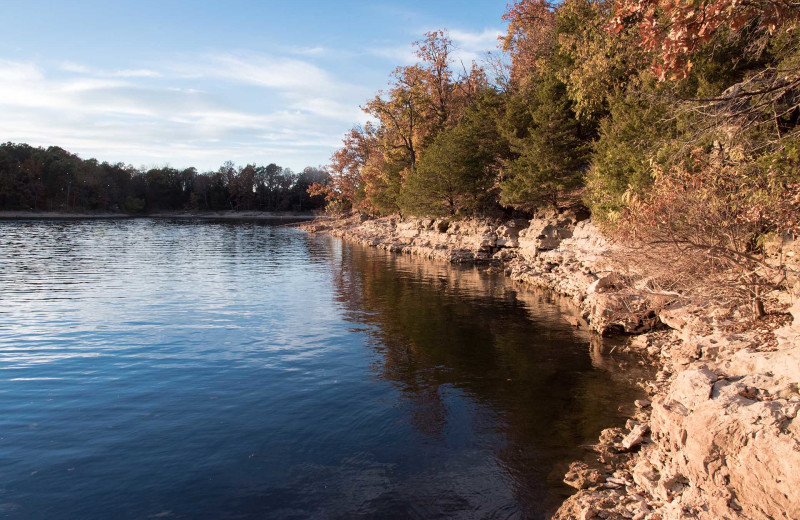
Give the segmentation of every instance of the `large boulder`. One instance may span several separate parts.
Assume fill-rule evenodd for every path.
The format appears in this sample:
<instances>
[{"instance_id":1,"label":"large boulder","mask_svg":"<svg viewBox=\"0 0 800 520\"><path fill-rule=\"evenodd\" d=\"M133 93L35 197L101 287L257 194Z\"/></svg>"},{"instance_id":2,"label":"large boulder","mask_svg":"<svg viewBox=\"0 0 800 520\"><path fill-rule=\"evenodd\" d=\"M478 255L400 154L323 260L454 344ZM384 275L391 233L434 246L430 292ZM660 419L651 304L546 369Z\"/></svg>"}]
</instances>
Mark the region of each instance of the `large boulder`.
<instances>
[{"instance_id":1,"label":"large boulder","mask_svg":"<svg viewBox=\"0 0 800 520\"><path fill-rule=\"evenodd\" d=\"M636 482L660 500L670 502L678 493L681 509L694 511L695 516L702 519L743 518L766 520L800 518L800 436L800 427L795 421L800 404L800 400L770 399L759 388L769 383L769 377L755 375L721 378L713 371L706 369L690 369L679 373L664 396L653 403L652 436L657 445L648 458L638 463L634 473Z\"/></svg>"},{"instance_id":2,"label":"large boulder","mask_svg":"<svg viewBox=\"0 0 800 520\"><path fill-rule=\"evenodd\" d=\"M573 230L576 223L569 217L564 218L552 217L550 218L535 218L531 220L529 226L519 234L519 246L524 256L531 258L536 257L539 252L557 249L563 240L567 239L573 236Z\"/></svg>"},{"instance_id":3,"label":"large boulder","mask_svg":"<svg viewBox=\"0 0 800 520\"><path fill-rule=\"evenodd\" d=\"M593 329L602 334L610 332L620 332L630 334L637 334L653 330L661 324L657 310L664 302L663 298L649 295L630 289L607 292L600 292L596 290L587 295L583 304L587 314L587 318Z\"/></svg>"}]
</instances>

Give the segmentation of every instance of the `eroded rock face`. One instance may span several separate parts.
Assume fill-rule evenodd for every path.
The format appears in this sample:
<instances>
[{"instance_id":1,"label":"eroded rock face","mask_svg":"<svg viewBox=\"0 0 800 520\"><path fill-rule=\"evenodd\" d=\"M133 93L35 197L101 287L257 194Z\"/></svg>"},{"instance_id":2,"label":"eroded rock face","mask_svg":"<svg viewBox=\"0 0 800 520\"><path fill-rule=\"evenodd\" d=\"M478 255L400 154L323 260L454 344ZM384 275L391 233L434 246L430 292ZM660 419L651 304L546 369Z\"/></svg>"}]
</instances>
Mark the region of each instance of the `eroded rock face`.
<instances>
[{"instance_id":1,"label":"eroded rock face","mask_svg":"<svg viewBox=\"0 0 800 520\"><path fill-rule=\"evenodd\" d=\"M554 212L531 220L515 219L499 221L484 219L400 219L395 217L367 220L356 218L330 223L323 222L304 226L316 230L320 230L377 248L456 263L493 263L502 265L512 278L572 297L582 310L583 316L594 330L602 333L616 331L634 334L643 332L660 325L658 311L664 304L663 298L643 293L634 286L632 280L617 273L619 266L615 264L615 246L603 237L584 213L569 211L559 214Z\"/></svg>"},{"instance_id":2,"label":"eroded rock face","mask_svg":"<svg viewBox=\"0 0 800 520\"><path fill-rule=\"evenodd\" d=\"M647 451L634 474L637 483L659 500L676 503L682 511L691 510L699 518L800 519L800 433L800 426L795 421L800 405L800 395L794 392L800 379L799 343L779 340L777 350L759 353L757 338L752 338L751 347L743 347L743 338L726 338L724 333L714 332L694 338L695 343L721 345L715 355L716 361L705 364L701 358L674 377L664 394L654 401L651 423L653 444ZM783 337L791 337L787 330L782 330ZM797 324L783 329L798 329Z\"/></svg>"},{"instance_id":3,"label":"eroded rock face","mask_svg":"<svg viewBox=\"0 0 800 520\"><path fill-rule=\"evenodd\" d=\"M619 473L630 472L632 482L615 499L619 504L605 508L599 507L610 494L605 487L590 488L570 498L562 507L557 518L633 518L671 520L694 518L703 520L800 519L800 424L795 421L800 405L800 349L798 320L777 330L767 347L763 331L731 332L723 321L692 307L676 307L665 311L664 321L680 328L667 332L650 334L631 342L631 348L641 350L657 346L663 368L649 385L651 401L637 405L637 417L624 430L612 429L601 434L599 458ZM626 511L623 504L632 497L643 497L639 512ZM620 454L627 446L636 451L638 443L640 448L629 460L619 460ZM800 304L792 310L800 315Z\"/></svg>"},{"instance_id":4,"label":"eroded rock face","mask_svg":"<svg viewBox=\"0 0 800 520\"><path fill-rule=\"evenodd\" d=\"M532 219L524 231L519 234L519 244L521 256L530 260L535 259L540 252L558 249L563 241L573 237L578 220L574 214L554 215Z\"/></svg>"},{"instance_id":5,"label":"eroded rock face","mask_svg":"<svg viewBox=\"0 0 800 520\"><path fill-rule=\"evenodd\" d=\"M594 292L585 297L584 306L588 312L588 319L598 332L615 331L631 334L639 334L657 328L661 323L656 309L664 302L651 296L627 288L608 293Z\"/></svg>"},{"instance_id":6,"label":"eroded rock face","mask_svg":"<svg viewBox=\"0 0 800 520\"><path fill-rule=\"evenodd\" d=\"M595 468L590 468L586 463L580 462L573 462L570 467L564 478L564 482L570 486L580 490L588 488L599 484L605 480L602 474Z\"/></svg>"}]
</instances>

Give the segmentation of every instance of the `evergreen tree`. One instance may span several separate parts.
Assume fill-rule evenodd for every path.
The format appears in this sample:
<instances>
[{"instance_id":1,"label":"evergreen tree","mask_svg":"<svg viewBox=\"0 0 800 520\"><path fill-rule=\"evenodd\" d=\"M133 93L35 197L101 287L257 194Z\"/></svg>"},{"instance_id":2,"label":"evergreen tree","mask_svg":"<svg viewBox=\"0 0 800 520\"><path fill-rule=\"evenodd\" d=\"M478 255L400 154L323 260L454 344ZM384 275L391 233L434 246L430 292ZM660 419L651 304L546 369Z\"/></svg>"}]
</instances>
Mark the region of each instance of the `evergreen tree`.
<instances>
[{"instance_id":1,"label":"evergreen tree","mask_svg":"<svg viewBox=\"0 0 800 520\"><path fill-rule=\"evenodd\" d=\"M550 75L537 83L527 110L527 117L522 119L528 126L507 135L512 151L517 157L507 162L503 181L500 185L500 203L530 212L544 205L557 206L563 193L581 185L583 168L587 161L588 148L580 133L580 128L566 94L565 84Z\"/></svg>"},{"instance_id":2,"label":"evergreen tree","mask_svg":"<svg viewBox=\"0 0 800 520\"><path fill-rule=\"evenodd\" d=\"M439 134L422 156L417 169L407 177L403 195L403 207L411 214L437 216L477 214L495 204L496 197L495 188L499 157L508 153L508 146L499 134L496 123L498 112L501 106L501 98L494 90L488 90L482 95L478 104L469 110L458 125Z\"/></svg>"}]
</instances>

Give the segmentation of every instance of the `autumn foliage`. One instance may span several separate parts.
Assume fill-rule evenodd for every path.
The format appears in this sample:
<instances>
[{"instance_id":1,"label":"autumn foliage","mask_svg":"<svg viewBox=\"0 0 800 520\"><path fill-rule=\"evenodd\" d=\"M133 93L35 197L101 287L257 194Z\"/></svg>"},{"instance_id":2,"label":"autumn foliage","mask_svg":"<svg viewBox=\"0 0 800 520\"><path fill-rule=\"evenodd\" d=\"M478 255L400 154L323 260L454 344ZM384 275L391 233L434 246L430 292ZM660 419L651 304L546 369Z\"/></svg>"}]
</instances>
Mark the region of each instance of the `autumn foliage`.
<instances>
[{"instance_id":1,"label":"autumn foliage","mask_svg":"<svg viewBox=\"0 0 800 520\"><path fill-rule=\"evenodd\" d=\"M455 48L445 31L430 32L416 46L419 63L394 70L389 87L363 105L374 124L352 129L332 159L333 182L326 188L313 187L312 193L325 193L334 206L372 214L450 215L533 213L546 206L558 208L579 189L596 222L634 248L653 253L643 265L678 290L695 290L692 280L712 280L731 297L753 296L763 289L781 283L781 275L766 265L764 243L773 238L797 235L800 210L800 36L795 29L800 19L800 6L787 0L515 0L502 18L508 26L485 70L480 64L464 66L453 59Z\"/></svg>"},{"instance_id":2,"label":"autumn foliage","mask_svg":"<svg viewBox=\"0 0 800 520\"><path fill-rule=\"evenodd\" d=\"M506 35L501 38L502 48L511 57L511 80L517 85L523 84L532 77L531 72L538 71L547 66L546 62L551 56L556 43L556 12L554 3L543 0L521 0L510 5L502 19L508 23Z\"/></svg>"},{"instance_id":3,"label":"autumn foliage","mask_svg":"<svg viewBox=\"0 0 800 520\"><path fill-rule=\"evenodd\" d=\"M692 56L713 40L723 31L749 31L753 33L766 33L773 35L780 30L793 30L800 16L798 3L788 0L617 0L608 27L611 32L618 34L630 25L635 25L638 30L643 47L654 54L653 70L661 78L683 79L693 66Z\"/></svg>"},{"instance_id":4,"label":"autumn foliage","mask_svg":"<svg viewBox=\"0 0 800 520\"><path fill-rule=\"evenodd\" d=\"M414 44L419 63L395 69L388 89L377 93L372 99L367 101L362 108L376 123L352 130L345 136L342 148L333 154L331 168L335 179L330 187L313 186L312 193L325 193L340 208L345 200L358 210L370 213L389 213L402 210L402 193L406 178L415 171L422 154L438 134L456 125L479 92L489 87L485 72L475 64L456 73L453 57L453 43L444 31L435 31L426 34L424 39Z\"/></svg>"},{"instance_id":5,"label":"autumn foliage","mask_svg":"<svg viewBox=\"0 0 800 520\"><path fill-rule=\"evenodd\" d=\"M691 291L694 296L702 294L736 300L755 299L786 281L787 273L784 265L768 261L763 248L765 240L773 240L796 235L800 229L800 176L795 172L788 173L772 167L762 172L736 149L731 153L718 148L711 154L702 149L693 150L688 161L666 171L656 168L652 188L641 196L633 195L619 222L618 232L633 248L631 254L640 269L644 269L663 286Z\"/></svg>"}]
</instances>

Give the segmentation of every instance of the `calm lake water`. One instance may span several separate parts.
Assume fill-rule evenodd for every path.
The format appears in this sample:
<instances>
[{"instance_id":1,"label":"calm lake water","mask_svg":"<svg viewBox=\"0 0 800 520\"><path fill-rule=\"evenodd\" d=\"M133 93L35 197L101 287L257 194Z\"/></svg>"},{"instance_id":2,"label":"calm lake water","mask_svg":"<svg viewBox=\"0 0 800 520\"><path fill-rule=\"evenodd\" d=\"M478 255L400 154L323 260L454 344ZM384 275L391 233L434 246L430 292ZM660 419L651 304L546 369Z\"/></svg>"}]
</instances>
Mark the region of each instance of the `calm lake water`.
<instances>
[{"instance_id":1,"label":"calm lake water","mask_svg":"<svg viewBox=\"0 0 800 520\"><path fill-rule=\"evenodd\" d=\"M0 221L0 516L13 519L185 519L540 518L569 492L560 481L568 461L585 456L581 444L593 443L602 428L625 421L619 408L639 395L612 358L591 353L590 336L569 326L559 306L541 293L528 292L497 275L390 255L262 222L206 222L146 220L98 220L90 221Z\"/></svg>"}]
</instances>

